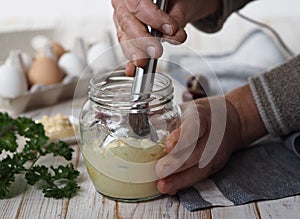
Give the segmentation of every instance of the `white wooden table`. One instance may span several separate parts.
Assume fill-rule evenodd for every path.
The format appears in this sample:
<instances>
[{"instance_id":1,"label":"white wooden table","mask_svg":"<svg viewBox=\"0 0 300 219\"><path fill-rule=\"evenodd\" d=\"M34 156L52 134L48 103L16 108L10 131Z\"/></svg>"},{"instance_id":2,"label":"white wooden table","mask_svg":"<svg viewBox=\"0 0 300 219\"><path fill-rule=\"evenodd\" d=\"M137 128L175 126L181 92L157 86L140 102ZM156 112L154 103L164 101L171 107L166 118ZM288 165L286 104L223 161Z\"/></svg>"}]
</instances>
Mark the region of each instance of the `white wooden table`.
<instances>
[{"instance_id":1,"label":"white wooden table","mask_svg":"<svg viewBox=\"0 0 300 219\"><path fill-rule=\"evenodd\" d=\"M76 143L72 146L75 150L73 158L73 162L80 172L79 183L81 188L78 194L71 199L56 200L51 198L44 198L41 190L34 186L25 186L20 182L14 186L14 194L12 198L0 200L0 219L29 218L27 219L66 218L74 219L115 218L142 218L146 219L151 218L198 218L202 219L219 218L235 218L239 219L246 218L292 218L300 218L300 196L296 196L278 200L258 202L234 207L218 207L194 212L190 212L182 206L176 197L165 196L152 201L140 203L125 203L113 201L96 192L89 178L82 159L79 146ZM72 101L59 104L58 105L41 109L23 114L27 116L31 116L36 119L44 115L52 115L58 112L69 116L72 112ZM81 104L77 104L74 109L78 114ZM46 162L54 163L58 161L55 159L51 159Z\"/></svg>"}]
</instances>

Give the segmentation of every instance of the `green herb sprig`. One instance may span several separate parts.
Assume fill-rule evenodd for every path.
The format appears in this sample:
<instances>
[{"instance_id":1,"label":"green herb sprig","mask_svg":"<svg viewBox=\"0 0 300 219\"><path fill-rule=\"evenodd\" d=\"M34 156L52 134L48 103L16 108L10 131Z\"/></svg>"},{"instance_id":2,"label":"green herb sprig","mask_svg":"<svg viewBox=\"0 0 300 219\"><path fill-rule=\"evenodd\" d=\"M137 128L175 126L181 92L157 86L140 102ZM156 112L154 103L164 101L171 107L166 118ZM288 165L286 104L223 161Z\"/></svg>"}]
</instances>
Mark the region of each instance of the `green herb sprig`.
<instances>
[{"instance_id":1,"label":"green herb sprig","mask_svg":"<svg viewBox=\"0 0 300 219\"><path fill-rule=\"evenodd\" d=\"M0 113L0 154L2 158L0 158L0 199L6 198L9 193L9 189L11 185L15 180L15 174L24 174L28 184L33 185L40 181L43 181L42 190L45 196L58 199L65 198L70 198L74 196L80 188L78 185L76 180L79 174L79 171L75 170L73 164L71 163L64 166L61 165L57 167L52 166L48 167L43 165L37 165L37 161L42 157L50 155L62 157L69 162L72 158L72 153L74 150L65 143L61 141L49 143L49 139L46 135L42 124L36 123L32 119L24 117L19 117L15 119L11 118L7 113ZM17 139L21 137L25 138L25 144L22 150L19 152Z\"/></svg>"}]
</instances>

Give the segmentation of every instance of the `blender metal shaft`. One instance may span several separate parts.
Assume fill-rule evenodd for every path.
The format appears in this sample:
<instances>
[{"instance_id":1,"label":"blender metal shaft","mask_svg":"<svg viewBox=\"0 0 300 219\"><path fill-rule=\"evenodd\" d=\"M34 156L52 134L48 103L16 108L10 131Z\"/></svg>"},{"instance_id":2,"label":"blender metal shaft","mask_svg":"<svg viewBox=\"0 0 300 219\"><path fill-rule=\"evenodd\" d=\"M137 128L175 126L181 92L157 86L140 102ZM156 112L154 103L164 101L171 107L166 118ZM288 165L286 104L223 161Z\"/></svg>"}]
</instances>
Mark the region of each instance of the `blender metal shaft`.
<instances>
[{"instance_id":1,"label":"blender metal shaft","mask_svg":"<svg viewBox=\"0 0 300 219\"><path fill-rule=\"evenodd\" d=\"M152 91L153 87L157 63L157 59L149 58L147 64L143 67L137 67L135 77L134 79L131 94L132 92L132 101L134 102L138 101L145 100L150 97L150 92ZM150 136L153 135L151 125L148 120L148 116L146 111L138 113L133 113L129 114L129 122L133 132L139 136L146 136L150 134ZM167 0L153 0L154 4L156 4L160 10L167 11ZM148 26L147 26L149 33L154 37L160 38L162 34L158 31ZM144 104L143 106L138 106L135 108L142 110L146 108L148 104Z\"/></svg>"}]
</instances>

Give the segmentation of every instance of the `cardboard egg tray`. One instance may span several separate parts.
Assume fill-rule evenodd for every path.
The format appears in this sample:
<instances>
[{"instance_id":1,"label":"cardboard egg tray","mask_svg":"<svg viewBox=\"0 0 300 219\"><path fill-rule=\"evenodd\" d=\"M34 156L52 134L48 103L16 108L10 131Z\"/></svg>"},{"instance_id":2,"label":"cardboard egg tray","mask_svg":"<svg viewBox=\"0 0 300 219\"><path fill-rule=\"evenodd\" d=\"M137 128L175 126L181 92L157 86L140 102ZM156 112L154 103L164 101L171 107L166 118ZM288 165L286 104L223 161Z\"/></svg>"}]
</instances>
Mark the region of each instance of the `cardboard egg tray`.
<instances>
[{"instance_id":1,"label":"cardboard egg tray","mask_svg":"<svg viewBox=\"0 0 300 219\"><path fill-rule=\"evenodd\" d=\"M52 105L61 101L73 98L75 89L76 89L76 97L82 97L87 96L88 92L88 86L91 76L87 76L79 80L76 78L70 78L66 77L61 83L55 84L48 86L39 86L37 89L31 90L17 97L12 98L6 97L0 97L0 111L4 111L8 112L12 114L16 114L40 107ZM19 31L0 33L0 63L4 62L10 50L15 50L19 49L28 53L33 54L33 49L31 48L30 41L34 36L39 35L43 35L52 38L53 36L53 30L49 29L45 29L43 30L33 30Z\"/></svg>"},{"instance_id":2,"label":"cardboard egg tray","mask_svg":"<svg viewBox=\"0 0 300 219\"><path fill-rule=\"evenodd\" d=\"M64 100L70 99L74 97L74 92L76 88L76 97L82 97L87 96L88 92L88 86L90 78L86 77L87 78L80 79L79 81L75 80L69 81L65 83L64 82L49 86L47 86L34 92L27 92L24 94L14 98L2 97L0 95L0 111L5 111L13 114L17 114L23 112L40 107L49 106Z\"/></svg>"}]
</instances>

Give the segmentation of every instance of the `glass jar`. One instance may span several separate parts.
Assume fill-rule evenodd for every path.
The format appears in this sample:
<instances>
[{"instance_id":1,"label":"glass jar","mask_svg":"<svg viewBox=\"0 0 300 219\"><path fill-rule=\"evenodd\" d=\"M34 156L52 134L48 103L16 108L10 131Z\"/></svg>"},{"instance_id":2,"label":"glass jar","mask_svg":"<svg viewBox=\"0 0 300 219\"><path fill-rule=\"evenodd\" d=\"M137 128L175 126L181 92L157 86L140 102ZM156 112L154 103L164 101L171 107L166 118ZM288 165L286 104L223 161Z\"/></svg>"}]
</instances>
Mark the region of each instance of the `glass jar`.
<instances>
[{"instance_id":1,"label":"glass jar","mask_svg":"<svg viewBox=\"0 0 300 219\"><path fill-rule=\"evenodd\" d=\"M167 136L180 125L180 113L179 109L173 102L173 87L171 79L164 74L156 73L153 89L151 93L147 94L149 98L145 100L131 101L132 98L131 89L134 78L125 76L124 71L117 71L104 74L98 74L93 77L90 82L89 99L82 109L80 117L80 140L81 149L90 178L98 192L113 199L124 201L139 201L152 199L160 195L156 185L158 179L155 173L155 166L158 160L166 154L165 147L165 141ZM131 115L146 115L150 127L151 133L145 136L137 135L133 130L132 126L129 121Z\"/></svg>"}]
</instances>

